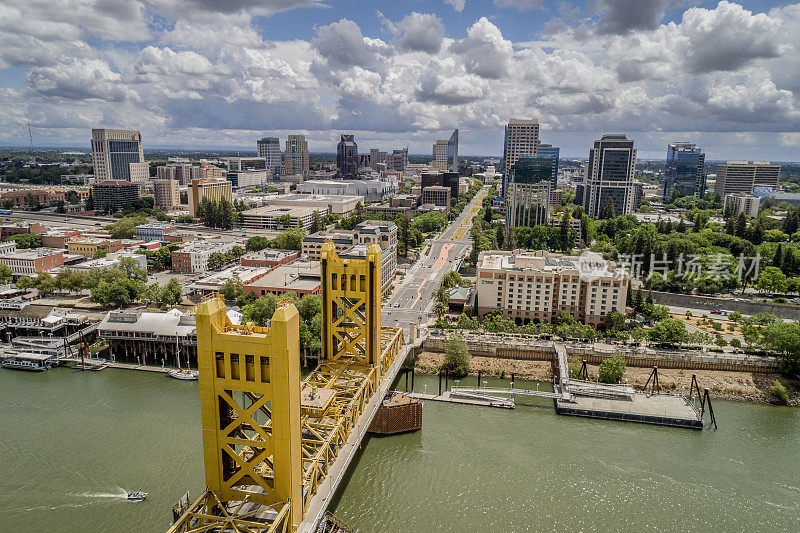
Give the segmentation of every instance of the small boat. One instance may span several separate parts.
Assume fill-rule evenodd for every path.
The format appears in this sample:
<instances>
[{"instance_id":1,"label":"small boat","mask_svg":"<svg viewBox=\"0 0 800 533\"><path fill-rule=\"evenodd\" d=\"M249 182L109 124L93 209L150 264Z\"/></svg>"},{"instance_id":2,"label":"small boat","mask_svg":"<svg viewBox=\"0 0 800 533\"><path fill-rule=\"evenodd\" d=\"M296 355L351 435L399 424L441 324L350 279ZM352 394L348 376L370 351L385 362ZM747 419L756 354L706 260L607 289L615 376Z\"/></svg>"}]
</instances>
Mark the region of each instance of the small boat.
<instances>
[{"instance_id":1,"label":"small boat","mask_svg":"<svg viewBox=\"0 0 800 533\"><path fill-rule=\"evenodd\" d=\"M173 369L168 372L169 376L176 379L185 380L198 380L199 376L198 371L193 370L181 369Z\"/></svg>"},{"instance_id":2,"label":"small boat","mask_svg":"<svg viewBox=\"0 0 800 533\"><path fill-rule=\"evenodd\" d=\"M146 499L149 493L138 491L136 492L127 493L126 498L127 500L132 501L142 501Z\"/></svg>"},{"instance_id":3,"label":"small boat","mask_svg":"<svg viewBox=\"0 0 800 533\"><path fill-rule=\"evenodd\" d=\"M2 360L2 367L10 369L32 371L40 371L49 370L53 365L52 361L54 358L50 355L46 354L24 353L16 353L8 356Z\"/></svg>"}]
</instances>

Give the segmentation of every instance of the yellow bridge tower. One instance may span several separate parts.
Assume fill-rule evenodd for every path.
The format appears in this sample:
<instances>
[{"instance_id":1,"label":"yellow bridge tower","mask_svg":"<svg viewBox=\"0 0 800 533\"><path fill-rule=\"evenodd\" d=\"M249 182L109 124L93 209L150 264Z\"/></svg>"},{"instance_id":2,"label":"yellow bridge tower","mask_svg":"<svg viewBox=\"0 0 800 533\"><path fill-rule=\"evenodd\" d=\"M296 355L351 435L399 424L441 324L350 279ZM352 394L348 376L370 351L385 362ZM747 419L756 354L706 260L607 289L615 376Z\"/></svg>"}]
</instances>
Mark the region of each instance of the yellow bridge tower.
<instances>
[{"instance_id":1,"label":"yellow bridge tower","mask_svg":"<svg viewBox=\"0 0 800 533\"><path fill-rule=\"evenodd\" d=\"M322 363L304 381L300 381L299 316L290 300L281 300L269 327L231 324L223 300L218 296L199 304L196 316L206 490L196 500L184 508L169 533L244 531L256 533L289 532L299 529L311 507L327 505L313 499L357 424L370 422L360 418L402 346L404 336L399 328L380 328L381 249L371 244L365 260L340 260L332 243L325 243L321 253L322 291Z\"/></svg>"}]
</instances>

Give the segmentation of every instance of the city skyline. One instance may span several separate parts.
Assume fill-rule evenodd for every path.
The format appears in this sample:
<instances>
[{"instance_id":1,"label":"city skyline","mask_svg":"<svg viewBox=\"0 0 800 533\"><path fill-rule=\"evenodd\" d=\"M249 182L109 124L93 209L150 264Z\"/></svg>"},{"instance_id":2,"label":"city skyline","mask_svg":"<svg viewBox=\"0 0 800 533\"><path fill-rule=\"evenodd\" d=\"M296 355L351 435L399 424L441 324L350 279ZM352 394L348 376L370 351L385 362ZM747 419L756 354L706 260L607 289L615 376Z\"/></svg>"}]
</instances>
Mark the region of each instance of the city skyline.
<instances>
[{"instance_id":1,"label":"city skyline","mask_svg":"<svg viewBox=\"0 0 800 533\"><path fill-rule=\"evenodd\" d=\"M504 124L511 117L537 118L550 143L561 148L562 157L587 157L592 141L604 133L623 133L636 140L640 159L659 159L668 143L691 142L704 147L709 160L762 159L793 162L800 147L800 116L795 51L800 48L800 5L760 1L678 3L654 0L628 10L626 1L564 2L451 0L409 5L377 1L333 10L314 0L243 1L221 8L199 0L180 10L168 0L125 3L125 8L111 9L64 0L49 4L11 0L0 35L0 146L28 146L28 119L36 147L86 145L86 130L96 128L140 130L146 148L252 150L253 138L305 134L312 152L333 152L340 133L353 133L362 145L384 149L408 145L412 154L426 154L432 142L460 129L459 154L501 156Z\"/></svg>"}]
</instances>

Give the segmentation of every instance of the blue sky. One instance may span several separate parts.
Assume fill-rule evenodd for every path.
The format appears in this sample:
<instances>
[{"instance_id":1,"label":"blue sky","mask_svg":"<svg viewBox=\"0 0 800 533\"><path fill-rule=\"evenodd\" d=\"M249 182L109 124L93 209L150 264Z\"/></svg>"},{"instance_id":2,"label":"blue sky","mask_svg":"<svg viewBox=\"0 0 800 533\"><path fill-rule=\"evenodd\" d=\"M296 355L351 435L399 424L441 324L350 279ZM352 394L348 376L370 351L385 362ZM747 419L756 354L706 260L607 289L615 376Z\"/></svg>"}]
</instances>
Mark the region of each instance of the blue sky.
<instances>
[{"instance_id":1,"label":"blue sky","mask_svg":"<svg viewBox=\"0 0 800 533\"><path fill-rule=\"evenodd\" d=\"M255 138L265 135L307 134L312 151L333 151L340 133L354 133L361 150L409 146L413 153L430 153L432 143L459 127L463 154L500 155L504 123L511 117L540 119L543 141L559 145L566 156L585 157L591 142L605 132L626 133L635 140L641 158L662 158L668 142L688 140L705 147L708 159L800 160L800 4L770 1L683 2L679 0L604 0L578 1L512 0L363 1L349 0L128 0L5 0L0 7L0 145L27 145L27 122L30 118L35 145L87 146L92 126L141 129L146 147L254 149Z\"/></svg>"}]
</instances>

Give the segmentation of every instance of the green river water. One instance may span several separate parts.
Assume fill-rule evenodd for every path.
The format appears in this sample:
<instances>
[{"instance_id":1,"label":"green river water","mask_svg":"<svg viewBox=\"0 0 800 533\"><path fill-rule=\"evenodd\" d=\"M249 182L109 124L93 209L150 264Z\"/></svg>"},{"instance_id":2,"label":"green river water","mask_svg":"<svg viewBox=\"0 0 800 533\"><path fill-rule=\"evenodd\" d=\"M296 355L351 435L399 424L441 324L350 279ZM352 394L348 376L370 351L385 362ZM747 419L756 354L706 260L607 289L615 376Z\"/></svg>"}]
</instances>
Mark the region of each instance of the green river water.
<instances>
[{"instance_id":1,"label":"green river water","mask_svg":"<svg viewBox=\"0 0 800 533\"><path fill-rule=\"evenodd\" d=\"M800 410L726 402L714 403L720 426L719 431L700 431L557 416L547 401L507 410L425 402L423 430L394 437L368 438L335 500L332 512L359 532L616 531L800 531ZM203 483L197 382L179 382L160 374L108 369L101 372L81 372L62 368L39 374L0 370L0 532L160 532L169 526L171 505L187 490L196 497ZM122 498L125 489L150 492L148 501L131 504ZM417 376L416 390L433 392L438 386L436 378Z\"/></svg>"}]
</instances>

